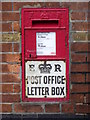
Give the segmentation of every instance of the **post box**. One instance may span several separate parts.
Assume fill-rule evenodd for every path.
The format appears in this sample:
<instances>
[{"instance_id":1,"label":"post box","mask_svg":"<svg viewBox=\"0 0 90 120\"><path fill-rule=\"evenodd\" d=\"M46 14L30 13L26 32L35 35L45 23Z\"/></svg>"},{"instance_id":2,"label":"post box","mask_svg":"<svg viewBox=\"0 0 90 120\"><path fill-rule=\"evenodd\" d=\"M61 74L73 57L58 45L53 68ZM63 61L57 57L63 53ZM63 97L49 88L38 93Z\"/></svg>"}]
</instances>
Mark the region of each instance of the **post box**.
<instances>
[{"instance_id":1,"label":"post box","mask_svg":"<svg viewBox=\"0 0 90 120\"><path fill-rule=\"evenodd\" d=\"M39 102L48 101L64 101L69 100L69 12L67 8L56 8L58 9L52 8L48 9L44 8L23 8L21 13L22 39L22 100L27 101L32 101L36 102L41 101Z\"/></svg>"}]
</instances>

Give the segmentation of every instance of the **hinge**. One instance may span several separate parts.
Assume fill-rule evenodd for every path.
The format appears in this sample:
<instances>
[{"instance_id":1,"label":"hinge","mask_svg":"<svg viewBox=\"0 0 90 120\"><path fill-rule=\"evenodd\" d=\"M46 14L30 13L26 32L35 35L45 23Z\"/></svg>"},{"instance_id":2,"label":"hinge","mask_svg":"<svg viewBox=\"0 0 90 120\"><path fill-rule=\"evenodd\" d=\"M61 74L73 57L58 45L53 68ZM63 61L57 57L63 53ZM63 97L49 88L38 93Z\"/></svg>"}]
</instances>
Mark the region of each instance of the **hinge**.
<instances>
[{"instance_id":1,"label":"hinge","mask_svg":"<svg viewBox=\"0 0 90 120\"><path fill-rule=\"evenodd\" d=\"M67 48L67 34L66 32L65 41L65 45Z\"/></svg>"}]
</instances>

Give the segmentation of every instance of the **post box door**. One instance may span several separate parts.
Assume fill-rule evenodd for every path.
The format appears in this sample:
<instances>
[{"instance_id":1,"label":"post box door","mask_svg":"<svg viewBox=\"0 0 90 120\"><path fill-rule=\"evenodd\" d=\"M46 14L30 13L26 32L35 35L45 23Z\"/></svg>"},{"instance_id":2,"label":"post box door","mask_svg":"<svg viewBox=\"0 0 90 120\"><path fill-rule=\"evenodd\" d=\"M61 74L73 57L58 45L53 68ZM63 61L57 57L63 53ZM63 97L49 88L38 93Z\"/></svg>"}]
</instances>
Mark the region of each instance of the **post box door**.
<instances>
[{"instance_id":1,"label":"post box door","mask_svg":"<svg viewBox=\"0 0 90 120\"><path fill-rule=\"evenodd\" d=\"M64 101L69 100L69 41L68 43L69 35L69 14L68 9L65 8L61 9L49 9L43 8L45 9L40 8L36 9L32 8L31 9L23 8L22 11L22 99L25 101Z\"/></svg>"}]
</instances>

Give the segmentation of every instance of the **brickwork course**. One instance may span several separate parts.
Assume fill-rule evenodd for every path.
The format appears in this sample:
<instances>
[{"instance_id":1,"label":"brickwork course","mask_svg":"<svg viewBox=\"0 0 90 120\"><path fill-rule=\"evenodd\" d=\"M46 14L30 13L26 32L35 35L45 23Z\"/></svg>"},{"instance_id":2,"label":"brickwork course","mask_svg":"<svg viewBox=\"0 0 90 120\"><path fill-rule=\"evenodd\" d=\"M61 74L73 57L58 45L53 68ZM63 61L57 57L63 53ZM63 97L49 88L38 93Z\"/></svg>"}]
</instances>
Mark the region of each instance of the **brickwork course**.
<instances>
[{"instance_id":1,"label":"brickwork course","mask_svg":"<svg viewBox=\"0 0 90 120\"><path fill-rule=\"evenodd\" d=\"M36 117L40 115L51 115L53 119L55 117L52 115L61 115L62 117L70 115L73 116L73 115L77 117L78 116L82 118L81 116L87 117L90 113L90 99L89 101L90 95L90 43L90 27L89 29L90 21L90 7L89 2L2 2L1 5L2 5L2 9L0 11L0 17L2 12L2 22L0 22L1 26L2 26L2 30L0 33L0 35L2 31L2 38L0 41L0 48L2 48L1 53L0 51L0 56L3 60L0 59L0 71L0 98L1 96L0 105L0 114L7 115L7 116L11 114L16 115L16 117L21 119L21 117L28 114L32 116L32 115ZM70 69L70 96L69 101L61 102L26 102L22 101L22 79L21 72L22 74L21 59L21 55L20 57L21 51L21 8L24 8L22 7L31 8L68 8L69 10L69 47Z\"/></svg>"}]
</instances>

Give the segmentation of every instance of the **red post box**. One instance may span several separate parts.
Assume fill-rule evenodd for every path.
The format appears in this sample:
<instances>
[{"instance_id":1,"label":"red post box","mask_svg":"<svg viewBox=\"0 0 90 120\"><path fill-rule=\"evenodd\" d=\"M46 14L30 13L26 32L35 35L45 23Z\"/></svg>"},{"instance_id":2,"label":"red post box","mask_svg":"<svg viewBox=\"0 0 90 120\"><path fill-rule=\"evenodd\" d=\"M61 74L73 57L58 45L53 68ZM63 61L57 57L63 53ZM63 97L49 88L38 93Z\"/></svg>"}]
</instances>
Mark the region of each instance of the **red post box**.
<instances>
[{"instance_id":1,"label":"red post box","mask_svg":"<svg viewBox=\"0 0 90 120\"><path fill-rule=\"evenodd\" d=\"M27 101L64 101L69 99L69 41L68 43L69 37L69 13L68 9L64 8L62 9L58 9L34 8L23 8L22 11L21 15L22 27L22 100Z\"/></svg>"}]
</instances>

